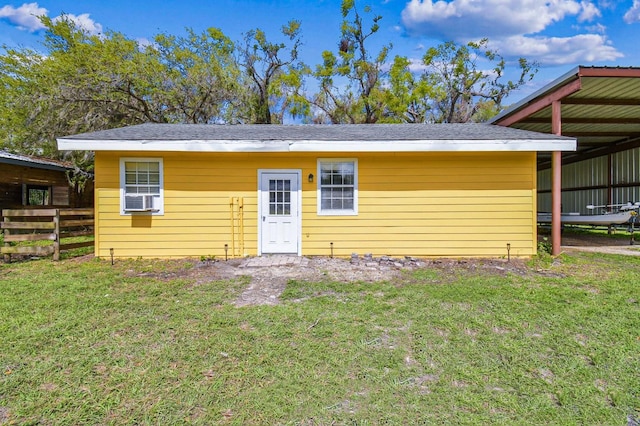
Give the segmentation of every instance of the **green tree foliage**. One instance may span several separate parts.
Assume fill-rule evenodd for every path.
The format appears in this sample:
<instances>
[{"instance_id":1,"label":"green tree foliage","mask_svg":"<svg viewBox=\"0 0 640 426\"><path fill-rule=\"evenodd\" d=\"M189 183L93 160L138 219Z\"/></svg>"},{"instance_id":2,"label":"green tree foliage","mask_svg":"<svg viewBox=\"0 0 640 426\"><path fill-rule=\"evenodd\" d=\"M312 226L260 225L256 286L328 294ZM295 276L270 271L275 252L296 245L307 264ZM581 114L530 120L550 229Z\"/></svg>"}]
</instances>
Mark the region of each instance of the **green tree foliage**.
<instances>
[{"instance_id":1,"label":"green tree foliage","mask_svg":"<svg viewBox=\"0 0 640 426\"><path fill-rule=\"evenodd\" d=\"M108 32L102 36L90 35L71 20L64 18L55 22L45 17L41 19L46 27L44 46L46 53L42 54L26 49L5 49L4 55L0 55L0 77L2 94L7 101L0 105L0 124L3 147L11 150L26 153L55 156L55 138L59 136L147 122L175 122L208 123L228 120L232 113L228 107L236 97L240 73L234 59L234 43L215 28L200 34L189 31L187 37L176 37L162 34L157 36L153 45L143 46L117 32Z\"/></svg>"},{"instance_id":2,"label":"green tree foliage","mask_svg":"<svg viewBox=\"0 0 640 426\"><path fill-rule=\"evenodd\" d=\"M427 121L431 110L430 100L432 99L433 93L432 88L424 77L412 72L410 60L406 57L396 56L390 68L387 79L383 95L385 110L380 122L395 123L423 123Z\"/></svg>"},{"instance_id":3,"label":"green tree foliage","mask_svg":"<svg viewBox=\"0 0 640 426\"><path fill-rule=\"evenodd\" d=\"M238 46L240 59L240 64L244 71L244 77L247 82L245 86L249 88L240 105L244 105L243 120L250 123L261 124L283 123L284 113L288 111L295 115L304 115L307 111L305 105L297 95L303 84L304 76L309 73L306 65L299 60L298 55L301 44L300 27L300 21L292 20L282 27L281 32L290 45L284 42L276 43L269 41L264 31L257 29L247 32L244 37L244 44Z\"/></svg>"},{"instance_id":4,"label":"green tree foliage","mask_svg":"<svg viewBox=\"0 0 640 426\"><path fill-rule=\"evenodd\" d=\"M487 47L489 39L483 39L478 42L470 42L464 45L458 45L451 41L429 49L422 59L427 71L423 77L432 90L432 122L457 122L480 121L489 117L501 110L503 101L509 93L531 80L537 71L536 65L520 57L518 64L520 74L517 81L502 82L506 65L504 58ZM491 71L483 71L479 66L479 58L491 63Z\"/></svg>"},{"instance_id":5,"label":"green tree foliage","mask_svg":"<svg viewBox=\"0 0 640 426\"><path fill-rule=\"evenodd\" d=\"M156 72L148 75L141 83L147 86L145 90L153 100L152 105L158 109L158 121L200 124L228 122L235 120L238 95L242 90L240 70L235 59L235 44L218 28L210 28L199 34L188 28L186 37L180 37L164 34L157 35L154 40L156 44L149 46L145 51L150 66L157 66Z\"/></svg>"},{"instance_id":6,"label":"green tree foliage","mask_svg":"<svg viewBox=\"0 0 640 426\"><path fill-rule=\"evenodd\" d=\"M187 29L185 37L159 33L149 44L142 44L115 31L93 36L64 16L56 22L43 16L42 21L46 27L42 53L30 49L5 47L0 59L0 147L22 153L56 157L55 137L147 122L170 123L282 123L287 113L317 123L411 123L484 121L501 110L504 99L513 91L532 79L537 66L521 58L518 63L519 79L503 82L507 63L497 52L490 50L486 39L461 45L449 42L430 48L418 64L401 55L389 60L392 45L385 45L376 53L371 51L370 42L379 31L381 16L373 15L370 6L359 10L354 0L342 0L340 37L337 52L323 51L320 63L313 72L299 59L301 40L300 21L292 20L281 28L281 41L272 41L260 28L247 32L241 42L234 43L218 29L211 28L199 34ZM313 96L304 93L305 79L310 76L317 80L318 90ZM69 154L76 164L86 167L92 160L85 155Z\"/></svg>"},{"instance_id":7,"label":"green tree foliage","mask_svg":"<svg viewBox=\"0 0 640 426\"><path fill-rule=\"evenodd\" d=\"M337 54L327 50L322 53L322 63L317 66L313 75L319 81L320 90L309 101L317 111L314 122L345 123L376 123L382 117L384 109L384 99L382 87L383 69L392 45L386 45L373 57L367 46L368 39L378 32L381 15L372 16L371 25L367 28L354 0L343 0L341 6L342 17L341 34ZM368 6L363 9L366 14L372 13Z\"/></svg>"}]
</instances>

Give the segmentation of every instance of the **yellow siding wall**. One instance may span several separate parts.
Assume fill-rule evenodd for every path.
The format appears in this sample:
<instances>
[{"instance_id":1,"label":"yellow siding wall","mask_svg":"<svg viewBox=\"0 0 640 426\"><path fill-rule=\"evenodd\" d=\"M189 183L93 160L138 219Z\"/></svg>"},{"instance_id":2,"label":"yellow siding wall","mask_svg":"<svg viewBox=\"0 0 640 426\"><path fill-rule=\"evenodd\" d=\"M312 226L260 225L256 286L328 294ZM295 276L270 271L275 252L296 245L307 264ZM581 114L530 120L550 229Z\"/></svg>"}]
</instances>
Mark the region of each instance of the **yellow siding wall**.
<instances>
[{"instance_id":1,"label":"yellow siding wall","mask_svg":"<svg viewBox=\"0 0 640 426\"><path fill-rule=\"evenodd\" d=\"M97 152L96 157L96 255L107 258L112 247L116 257L224 256L224 243L232 247L230 197L242 197L244 202L244 255L257 255L257 199L258 169L293 169L302 171L302 255L329 255L332 241L335 256L348 256L352 253L401 256L506 256L509 242L512 256L530 256L536 252L535 206L535 153L421 153L399 154L382 153L326 155L322 154L290 154L246 153L242 154L182 153L146 153L140 156L164 158L165 211L163 216L121 216L119 212L119 158L135 156L128 152ZM308 173L317 174L317 159L333 157L358 159L359 205L357 216L317 216L317 182L307 183Z\"/></svg>"}]
</instances>

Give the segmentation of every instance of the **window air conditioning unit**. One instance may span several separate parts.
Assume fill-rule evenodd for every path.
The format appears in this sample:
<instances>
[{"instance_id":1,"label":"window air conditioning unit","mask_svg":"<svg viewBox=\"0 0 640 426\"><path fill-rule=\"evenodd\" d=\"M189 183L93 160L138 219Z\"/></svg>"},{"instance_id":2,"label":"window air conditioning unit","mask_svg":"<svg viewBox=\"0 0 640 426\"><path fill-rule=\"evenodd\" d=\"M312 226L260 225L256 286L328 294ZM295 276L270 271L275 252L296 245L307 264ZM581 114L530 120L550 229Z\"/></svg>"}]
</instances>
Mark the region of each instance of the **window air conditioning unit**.
<instances>
[{"instance_id":1,"label":"window air conditioning unit","mask_svg":"<svg viewBox=\"0 0 640 426\"><path fill-rule=\"evenodd\" d=\"M125 206L124 210L128 212L141 212L154 211L154 195L125 195Z\"/></svg>"}]
</instances>

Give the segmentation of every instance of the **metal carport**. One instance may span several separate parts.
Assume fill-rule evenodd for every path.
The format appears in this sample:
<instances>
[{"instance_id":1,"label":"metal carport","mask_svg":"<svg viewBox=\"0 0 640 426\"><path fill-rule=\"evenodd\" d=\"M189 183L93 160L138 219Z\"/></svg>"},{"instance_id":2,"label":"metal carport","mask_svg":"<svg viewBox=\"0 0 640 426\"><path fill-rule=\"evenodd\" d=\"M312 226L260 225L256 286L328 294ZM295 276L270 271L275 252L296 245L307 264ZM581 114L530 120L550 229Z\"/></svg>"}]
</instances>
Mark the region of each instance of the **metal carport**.
<instances>
[{"instance_id":1,"label":"metal carport","mask_svg":"<svg viewBox=\"0 0 640 426\"><path fill-rule=\"evenodd\" d=\"M579 66L502 112L491 120L492 124L573 137L577 139L577 150L573 152L538 153L538 170L552 167L552 254L559 254L561 243L561 175L562 165L608 155L640 147L640 67L599 67ZM640 176L635 176L635 182L626 182L627 185L640 185ZM608 176L612 175L611 165L609 161ZM609 182L609 193L611 193L611 182Z\"/></svg>"}]
</instances>

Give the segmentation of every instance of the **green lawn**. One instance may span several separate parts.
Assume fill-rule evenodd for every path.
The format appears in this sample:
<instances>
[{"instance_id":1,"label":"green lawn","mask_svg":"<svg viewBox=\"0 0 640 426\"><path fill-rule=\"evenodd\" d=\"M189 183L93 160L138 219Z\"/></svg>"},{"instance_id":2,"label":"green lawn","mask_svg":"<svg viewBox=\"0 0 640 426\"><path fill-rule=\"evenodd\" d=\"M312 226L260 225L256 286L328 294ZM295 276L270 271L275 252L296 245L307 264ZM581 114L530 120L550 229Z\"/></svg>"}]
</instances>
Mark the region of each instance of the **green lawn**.
<instances>
[{"instance_id":1,"label":"green lawn","mask_svg":"<svg viewBox=\"0 0 640 426\"><path fill-rule=\"evenodd\" d=\"M0 265L0 424L280 424L287 425L370 424L626 424L628 414L637 417L640 403L640 258L575 253L549 262L532 262L527 273L517 275L461 270L425 269L410 273L396 282L367 284L289 282L280 305L237 308L232 303L249 279L206 282L184 279L162 280L141 272L164 268L187 268L193 265L135 260L118 262L68 259L57 263L47 259Z\"/></svg>"}]
</instances>

